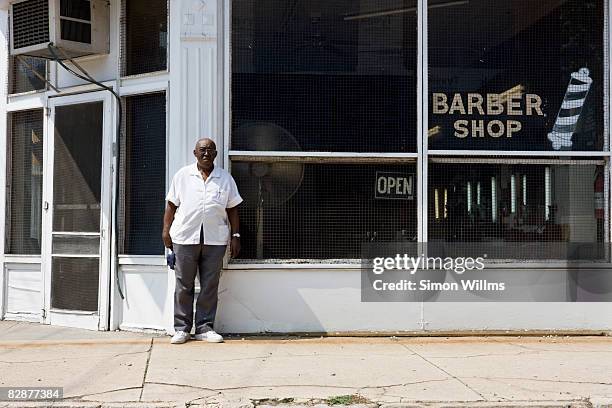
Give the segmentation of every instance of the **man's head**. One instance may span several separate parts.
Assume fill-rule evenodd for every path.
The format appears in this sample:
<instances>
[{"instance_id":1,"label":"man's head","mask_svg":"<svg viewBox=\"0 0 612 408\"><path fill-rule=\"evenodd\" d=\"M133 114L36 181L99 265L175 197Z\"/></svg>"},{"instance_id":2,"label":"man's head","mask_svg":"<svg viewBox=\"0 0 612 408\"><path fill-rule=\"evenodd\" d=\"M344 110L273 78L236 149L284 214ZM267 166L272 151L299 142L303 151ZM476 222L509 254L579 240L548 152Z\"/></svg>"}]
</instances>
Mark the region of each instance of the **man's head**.
<instances>
[{"instance_id":1,"label":"man's head","mask_svg":"<svg viewBox=\"0 0 612 408\"><path fill-rule=\"evenodd\" d=\"M197 160L199 167L205 170L211 170L214 166L214 161L217 155L216 145L215 145L214 141L208 138L202 138L197 141L193 153Z\"/></svg>"}]
</instances>

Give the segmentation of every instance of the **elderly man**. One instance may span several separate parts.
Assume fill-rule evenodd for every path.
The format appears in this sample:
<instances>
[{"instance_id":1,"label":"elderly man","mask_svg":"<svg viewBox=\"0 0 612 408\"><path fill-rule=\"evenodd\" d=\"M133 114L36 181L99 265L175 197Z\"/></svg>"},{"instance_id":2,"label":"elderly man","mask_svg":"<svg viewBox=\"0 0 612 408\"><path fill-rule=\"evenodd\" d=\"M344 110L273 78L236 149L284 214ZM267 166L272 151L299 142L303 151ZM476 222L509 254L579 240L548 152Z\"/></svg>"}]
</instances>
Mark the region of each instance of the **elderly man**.
<instances>
[{"instance_id":1,"label":"elderly man","mask_svg":"<svg viewBox=\"0 0 612 408\"><path fill-rule=\"evenodd\" d=\"M213 330L218 300L218 287L223 258L229 240L231 257L236 257L240 250L239 218L237 206L242 202L235 181L227 171L213 165L217 153L215 144L211 139L205 138L197 141L193 154L197 162L184 167L177 172L172 181L167 197L162 238L165 246L174 252L176 259L175 269L176 277L176 286L174 300L174 320L175 334L171 340L171 344L181 344L190 339L193 322L194 280L198 271L201 289L196 303L195 324L195 339L216 343L224 341L222 337Z\"/></svg>"}]
</instances>

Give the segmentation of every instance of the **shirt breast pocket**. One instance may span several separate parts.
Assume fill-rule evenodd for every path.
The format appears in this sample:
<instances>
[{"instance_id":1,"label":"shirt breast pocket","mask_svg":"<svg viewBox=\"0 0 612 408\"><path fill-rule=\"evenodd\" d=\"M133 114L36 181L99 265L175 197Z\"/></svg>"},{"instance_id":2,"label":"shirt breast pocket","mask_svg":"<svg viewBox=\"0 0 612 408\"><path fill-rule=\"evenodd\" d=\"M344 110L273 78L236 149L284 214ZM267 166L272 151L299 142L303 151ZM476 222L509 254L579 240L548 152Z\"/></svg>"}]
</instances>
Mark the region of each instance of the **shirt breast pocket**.
<instances>
[{"instance_id":1,"label":"shirt breast pocket","mask_svg":"<svg viewBox=\"0 0 612 408\"><path fill-rule=\"evenodd\" d=\"M210 198L213 203L217 205L220 205L224 207L226 206L228 197L228 191L224 188L217 186L212 187L210 193Z\"/></svg>"}]
</instances>

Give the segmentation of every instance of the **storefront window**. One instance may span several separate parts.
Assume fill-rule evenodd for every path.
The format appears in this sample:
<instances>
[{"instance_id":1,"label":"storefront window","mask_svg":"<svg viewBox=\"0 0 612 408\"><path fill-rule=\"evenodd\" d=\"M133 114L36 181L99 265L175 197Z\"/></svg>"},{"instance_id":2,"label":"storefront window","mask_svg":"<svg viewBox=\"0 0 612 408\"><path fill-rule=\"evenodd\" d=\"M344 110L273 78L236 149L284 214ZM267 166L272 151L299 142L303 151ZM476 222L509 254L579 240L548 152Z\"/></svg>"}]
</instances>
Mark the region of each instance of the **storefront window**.
<instances>
[{"instance_id":1,"label":"storefront window","mask_svg":"<svg viewBox=\"0 0 612 408\"><path fill-rule=\"evenodd\" d=\"M296 261L335 259L359 259L362 242L374 242L417 241L416 165L350 164L309 164L278 162L233 162L232 171L245 202L240 206L241 230L245 244L240 255L242 259L256 259Z\"/></svg>"},{"instance_id":2,"label":"storefront window","mask_svg":"<svg viewBox=\"0 0 612 408\"><path fill-rule=\"evenodd\" d=\"M359 245L365 242L426 241L446 247L452 243L486 243L503 247L509 243L578 243L598 245L609 241L609 160L601 153L609 149L606 121L608 110L604 1L428 0L426 24L417 19L417 1L377 0L314 2L233 0L232 4L231 51L231 135L229 155L233 174L245 199L241 212L245 241L257 244L243 248L241 260L292 261L301 262L359 258ZM418 100L427 98L426 126L417 120ZM418 46L428 49L423 78L419 73ZM534 260L519 253L511 259ZM419 29L427 31L427 36L418 36Z\"/></svg>"},{"instance_id":3,"label":"storefront window","mask_svg":"<svg viewBox=\"0 0 612 408\"><path fill-rule=\"evenodd\" d=\"M287 150L349 152L416 152L417 82L417 19L416 6L405 10L405 2L396 0L338 1L234 0L232 6L232 150ZM253 123L262 123L282 129L282 134L271 140L254 133Z\"/></svg>"},{"instance_id":4,"label":"storefront window","mask_svg":"<svg viewBox=\"0 0 612 408\"><path fill-rule=\"evenodd\" d=\"M435 150L590 151L601 151L604 147L604 0L527 1L523 0L476 0L453 2L430 0L428 16L429 102L429 148Z\"/></svg>"},{"instance_id":5,"label":"storefront window","mask_svg":"<svg viewBox=\"0 0 612 408\"><path fill-rule=\"evenodd\" d=\"M430 165L429 190L429 241L476 242L568 242L590 244L604 241L605 211L603 198L604 190L604 172L603 161L585 160L564 161L540 160L540 164L533 160L513 160L513 164L492 164L493 160L448 160Z\"/></svg>"}]
</instances>

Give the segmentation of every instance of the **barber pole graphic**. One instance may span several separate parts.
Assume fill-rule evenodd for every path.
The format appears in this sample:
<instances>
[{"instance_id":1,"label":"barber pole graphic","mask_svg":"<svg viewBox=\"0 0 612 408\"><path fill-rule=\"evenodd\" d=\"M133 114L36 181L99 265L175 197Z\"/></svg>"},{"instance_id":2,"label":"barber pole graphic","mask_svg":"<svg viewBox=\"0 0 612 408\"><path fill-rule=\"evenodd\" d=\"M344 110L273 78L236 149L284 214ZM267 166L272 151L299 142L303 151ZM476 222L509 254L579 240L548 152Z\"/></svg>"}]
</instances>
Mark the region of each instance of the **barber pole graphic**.
<instances>
[{"instance_id":1,"label":"barber pole graphic","mask_svg":"<svg viewBox=\"0 0 612 408\"><path fill-rule=\"evenodd\" d=\"M573 72L553 129L548 135L548 138L551 142L554 150L559 150L562 148L570 148L572 145L572 137L575 131L586 99L593 79L589 77L590 71L586 68L582 68L577 72Z\"/></svg>"}]
</instances>

